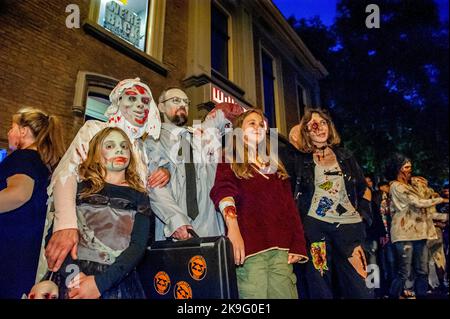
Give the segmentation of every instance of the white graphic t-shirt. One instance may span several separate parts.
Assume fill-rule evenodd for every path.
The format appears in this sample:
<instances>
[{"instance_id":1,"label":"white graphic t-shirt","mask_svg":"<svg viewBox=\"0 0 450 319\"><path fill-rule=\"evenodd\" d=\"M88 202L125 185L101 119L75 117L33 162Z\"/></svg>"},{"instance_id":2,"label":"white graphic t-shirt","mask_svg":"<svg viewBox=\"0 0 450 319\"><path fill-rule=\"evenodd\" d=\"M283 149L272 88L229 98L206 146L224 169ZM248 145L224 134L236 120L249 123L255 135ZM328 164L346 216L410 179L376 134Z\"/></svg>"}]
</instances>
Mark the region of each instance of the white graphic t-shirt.
<instances>
[{"instance_id":1,"label":"white graphic t-shirt","mask_svg":"<svg viewBox=\"0 0 450 319\"><path fill-rule=\"evenodd\" d=\"M322 166L315 164L315 190L308 215L312 217L326 222L333 223L351 224L363 221L360 215L353 206L348 197L342 171L338 164L331 166Z\"/></svg>"}]
</instances>

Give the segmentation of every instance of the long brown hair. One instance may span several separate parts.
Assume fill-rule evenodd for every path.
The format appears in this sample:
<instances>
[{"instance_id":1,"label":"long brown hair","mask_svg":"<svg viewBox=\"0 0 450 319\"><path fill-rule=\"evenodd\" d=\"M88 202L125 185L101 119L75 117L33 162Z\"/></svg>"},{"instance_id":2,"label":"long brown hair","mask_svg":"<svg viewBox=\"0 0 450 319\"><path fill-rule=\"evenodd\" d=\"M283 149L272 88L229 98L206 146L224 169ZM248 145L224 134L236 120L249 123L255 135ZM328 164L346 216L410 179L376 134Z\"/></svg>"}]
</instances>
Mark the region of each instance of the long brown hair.
<instances>
[{"instance_id":1,"label":"long brown hair","mask_svg":"<svg viewBox=\"0 0 450 319\"><path fill-rule=\"evenodd\" d=\"M330 115L325 111L321 109L317 109L307 108L305 113L301 120L299 129L300 133L298 144L300 150L306 153L310 153L314 151L314 146L308 132L307 124L309 123L314 113L318 114L321 117L327 122L329 131L329 135L327 140L328 146L334 146L340 144L341 140L339 135L332 120Z\"/></svg>"},{"instance_id":2,"label":"long brown hair","mask_svg":"<svg viewBox=\"0 0 450 319\"><path fill-rule=\"evenodd\" d=\"M125 139L131 152L130 161L125 173L125 179L130 187L140 192L146 192L138 173L137 172L137 166L135 157L132 151L132 145L128 137L124 131L119 128L113 127L107 127L96 134L89 143L89 151L86 160L79 165L79 174L83 181L87 182L88 186L83 190L80 196L82 198L100 191L104 188L107 171L102 160L102 145L104 140L111 132L116 131L120 133Z\"/></svg>"},{"instance_id":3,"label":"long brown hair","mask_svg":"<svg viewBox=\"0 0 450 319\"><path fill-rule=\"evenodd\" d=\"M254 169L249 161L248 148L247 144L244 143L243 147L237 147L244 141L234 141L234 135L232 141L232 153L225 151L226 161L231 163L231 168L237 178L249 179L253 177ZM276 153L270 152L270 140L266 138L265 145L265 151L268 155L271 161L277 163L277 174L279 178L286 179L289 177L285 168L283 164L280 162ZM264 115L262 111L258 109L250 109L245 112L241 114L235 119L233 124L233 128L238 128L242 129L243 123L245 119L251 114L256 113L264 120ZM243 162L237 161L237 157L238 158L244 161ZM238 139L243 138L243 136L237 136ZM243 154L239 153L243 152Z\"/></svg>"},{"instance_id":4,"label":"long brown hair","mask_svg":"<svg viewBox=\"0 0 450 319\"><path fill-rule=\"evenodd\" d=\"M62 127L59 118L53 115L48 115L41 110L35 108L27 107L19 110L12 118L13 122L22 127L28 127L31 131L36 141L31 145L35 145L43 163L52 171L56 167L66 150L63 138Z\"/></svg>"}]
</instances>

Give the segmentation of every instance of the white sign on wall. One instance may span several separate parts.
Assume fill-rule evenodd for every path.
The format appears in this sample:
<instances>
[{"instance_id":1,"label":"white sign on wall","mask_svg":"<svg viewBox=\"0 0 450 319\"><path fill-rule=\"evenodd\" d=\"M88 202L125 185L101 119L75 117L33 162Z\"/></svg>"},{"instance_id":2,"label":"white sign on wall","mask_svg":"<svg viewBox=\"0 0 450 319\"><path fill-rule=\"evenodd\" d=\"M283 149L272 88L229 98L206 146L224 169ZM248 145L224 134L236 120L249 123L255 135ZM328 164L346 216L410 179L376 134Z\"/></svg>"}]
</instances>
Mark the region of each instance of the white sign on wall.
<instances>
[{"instance_id":1,"label":"white sign on wall","mask_svg":"<svg viewBox=\"0 0 450 319\"><path fill-rule=\"evenodd\" d=\"M111 1L106 4L104 20L104 27L113 33L131 43L135 46L139 46L140 34L141 18L135 13L118 4L116 1Z\"/></svg>"}]
</instances>

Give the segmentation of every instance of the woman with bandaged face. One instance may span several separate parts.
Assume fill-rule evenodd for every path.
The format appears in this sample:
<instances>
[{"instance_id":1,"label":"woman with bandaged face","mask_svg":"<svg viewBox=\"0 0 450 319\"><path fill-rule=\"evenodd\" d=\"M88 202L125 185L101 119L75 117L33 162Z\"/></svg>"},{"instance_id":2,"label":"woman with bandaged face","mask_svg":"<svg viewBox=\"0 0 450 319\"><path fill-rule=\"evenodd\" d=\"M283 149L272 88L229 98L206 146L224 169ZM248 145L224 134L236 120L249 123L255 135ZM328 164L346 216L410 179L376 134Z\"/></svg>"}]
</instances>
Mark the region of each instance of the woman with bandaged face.
<instances>
[{"instance_id":1,"label":"woman with bandaged face","mask_svg":"<svg viewBox=\"0 0 450 319\"><path fill-rule=\"evenodd\" d=\"M103 299L133 299L145 297L137 273L134 269L144 252L148 239L151 213L149 200L144 186L137 171L137 162L131 150L131 142L125 133L119 128L105 128L94 136L90 143L87 158L79 167L81 181L77 187L76 203L77 223L80 238L77 248L77 260L73 260L69 254L62 267L56 274L54 280L59 285L59 298L82 299L92 299L101 297Z\"/></svg>"},{"instance_id":2,"label":"woman with bandaged face","mask_svg":"<svg viewBox=\"0 0 450 319\"><path fill-rule=\"evenodd\" d=\"M45 258L41 255L40 264L36 280L42 279L47 270L58 271L69 252L73 259L77 258L77 247L79 239L75 203L77 184L80 178L77 168L81 162L87 158L87 151L89 147L89 143L95 134L107 127L117 127L123 130L131 141L131 148L136 157L137 172L144 186L149 173L151 173L152 181L148 187L162 187L168 182L169 176L166 170L160 169L148 173L148 160L143 149L143 139L148 136L156 140L159 136L161 126L159 112L153 98L149 87L137 78L123 80L113 89L110 95L111 104L105 114L109 119L107 123L94 120L87 121L80 129L53 174L48 190L50 201L49 209L47 213L47 229L51 224L53 228L53 233L45 249Z\"/></svg>"}]
</instances>

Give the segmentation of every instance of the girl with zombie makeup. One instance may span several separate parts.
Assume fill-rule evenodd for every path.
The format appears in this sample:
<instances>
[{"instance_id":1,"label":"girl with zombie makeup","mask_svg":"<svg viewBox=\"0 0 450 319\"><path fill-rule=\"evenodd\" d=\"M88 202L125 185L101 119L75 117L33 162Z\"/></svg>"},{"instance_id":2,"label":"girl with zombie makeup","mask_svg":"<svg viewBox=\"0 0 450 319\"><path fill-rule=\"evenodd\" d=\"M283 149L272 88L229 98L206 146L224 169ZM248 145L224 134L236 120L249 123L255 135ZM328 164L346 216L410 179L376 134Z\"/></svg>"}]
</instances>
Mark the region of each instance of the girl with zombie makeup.
<instances>
[{"instance_id":1,"label":"girl with zombie makeup","mask_svg":"<svg viewBox=\"0 0 450 319\"><path fill-rule=\"evenodd\" d=\"M261 110L249 110L237 117L233 126L236 142L226 147L224 161L218 165L215 182L210 194L215 205L223 214L227 228L227 234L233 246L235 262L239 266L236 271L240 298L271 298L298 299L292 263L307 262L302 223L295 206L287 173L283 165L278 159L276 152L271 152L269 142L266 138L266 124Z\"/></svg>"},{"instance_id":2,"label":"girl with zombie makeup","mask_svg":"<svg viewBox=\"0 0 450 319\"><path fill-rule=\"evenodd\" d=\"M131 142L125 132L118 128L105 128L94 136L90 144L86 160L79 167L79 172L82 180L77 186L76 204L77 222L80 239L77 248L78 260L73 260L70 255L66 259L62 268L56 273L54 281L58 284L60 297L66 299L93 299L101 297L103 299L136 299L145 297L137 273L134 269L144 252L147 244L149 234L151 209L146 191L137 171L137 161L132 152ZM79 276L73 277L79 270Z\"/></svg>"},{"instance_id":3,"label":"girl with zombie makeup","mask_svg":"<svg viewBox=\"0 0 450 319\"><path fill-rule=\"evenodd\" d=\"M304 228L309 250L310 261L304 268L303 284L310 298L316 299L340 297L345 298L373 298L373 291L368 288L365 282L367 275L367 266L364 252L361 246L365 238L365 228L363 220L370 222L371 211L370 206L371 195L366 186L364 176L353 155L346 149L339 146L340 138L328 113L318 109L311 109L306 111L300 123L298 143L301 153L296 155L296 169L290 176L296 179L296 185L295 194L299 211L303 217ZM337 279L337 285L332 281L332 277Z\"/></svg>"},{"instance_id":4,"label":"girl with zombie makeup","mask_svg":"<svg viewBox=\"0 0 450 319\"><path fill-rule=\"evenodd\" d=\"M136 156L137 171L143 183L147 180L147 175L151 173L149 187L162 187L169 181L169 175L165 169L159 169L153 172L148 172L148 159L144 151L144 139L149 136L156 140L159 136L161 124L159 112L153 98L149 87L137 78L120 81L111 92L110 97L111 104L106 111L107 123L94 120L89 120L81 127L55 171L48 188L49 202L45 235L47 235L47 231L51 226L51 236L45 249L45 237L42 243L41 256L37 281L43 278L48 270L57 271L69 253L76 260L77 245L79 240L75 204L75 199L77 191L77 184L80 180L78 165L86 159L90 141L96 133L107 127L117 127L122 129L130 139L132 151ZM163 187L161 192L168 191Z\"/></svg>"},{"instance_id":5,"label":"girl with zombie makeup","mask_svg":"<svg viewBox=\"0 0 450 319\"><path fill-rule=\"evenodd\" d=\"M13 115L11 128L8 133L9 148L14 151L0 163L0 299L7 298L21 298L23 294L28 292L33 285L38 265L40 242L44 228L47 197L46 190L52 170L58 163L64 152L61 126L57 117L48 115L38 109L24 108Z\"/></svg>"},{"instance_id":6,"label":"girl with zombie makeup","mask_svg":"<svg viewBox=\"0 0 450 319\"><path fill-rule=\"evenodd\" d=\"M440 197L426 199L422 197L418 188L417 182L424 183L419 179L415 179L416 188L411 182L412 164L410 159L403 155L396 153L387 161L385 174L387 179L392 180L390 188L392 216L391 237L397 259L397 273L395 279L392 281L389 294L394 299L411 297L410 293L405 290L405 284L409 277L413 268L415 274L414 287L415 293L417 298L425 298L428 288L428 256L427 239L432 239L437 238L436 231L431 219L430 208L444 202L448 203L448 199L444 199Z\"/></svg>"}]
</instances>

